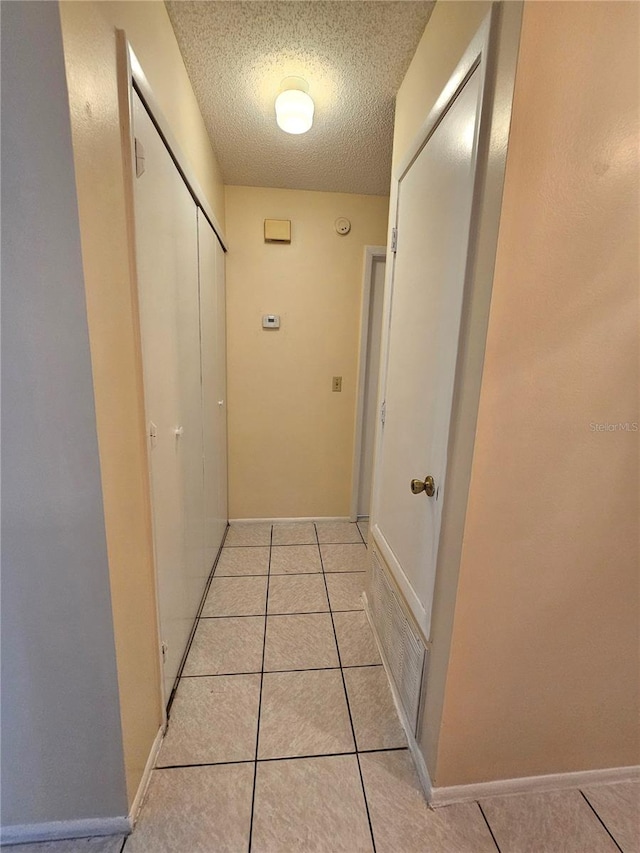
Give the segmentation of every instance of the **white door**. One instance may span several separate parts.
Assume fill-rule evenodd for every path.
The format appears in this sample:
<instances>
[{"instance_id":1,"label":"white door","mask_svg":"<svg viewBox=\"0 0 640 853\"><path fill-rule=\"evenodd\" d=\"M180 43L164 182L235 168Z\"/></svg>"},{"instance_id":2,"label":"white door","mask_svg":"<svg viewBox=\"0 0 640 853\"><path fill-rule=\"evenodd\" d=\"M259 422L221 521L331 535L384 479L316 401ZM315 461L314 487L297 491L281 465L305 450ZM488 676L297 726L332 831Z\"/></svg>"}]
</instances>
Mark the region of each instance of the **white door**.
<instances>
[{"instance_id":1,"label":"white door","mask_svg":"<svg viewBox=\"0 0 640 853\"><path fill-rule=\"evenodd\" d=\"M198 229L201 313L202 405L203 417L204 459L205 562L210 571L221 544L227 521L226 350L225 323L226 319L224 252L216 235L203 213L198 209Z\"/></svg>"},{"instance_id":2,"label":"white door","mask_svg":"<svg viewBox=\"0 0 640 853\"><path fill-rule=\"evenodd\" d=\"M138 95L134 93L134 131L144 150L144 171L135 180L136 250L146 418L149 431L149 450L154 543L161 638L165 646L164 665L164 696L169 699L203 590L203 513L202 432L199 335L197 223L196 206Z\"/></svg>"},{"instance_id":3,"label":"white door","mask_svg":"<svg viewBox=\"0 0 640 853\"><path fill-rule=\"evenodd\" d=\"M174 193L179 191L184 200L185 219L177 226L180 258L176 276L177 326L179 361L178 367L180 398L180 437L182 472L182 493L185 521L185 544L188 611L193 624L211 568L205 559L204 468L200 320L197 208L178 173L174 171L179 180L174 185ZM190 206L184 196L184 191L189 196Z\"/></svg>"},{"instance_id":4,"label":"white door","mask_svg":"<svg viewBox=\"0 0 640 853\"><path fill-rule=\"evenodd\" d=\"M385 413L377 460L373 527L377 540L420 626L429 637L442 504L446 487L447 449L467 256L475 169L475 140L480 108L481 72L476 68L398 184L397 247L392 287L384 396ZM411 493L411 479L424 479L427 474L434 477L436 490L433 497Z\"/></svg>"},{"instance_id":5,"label":"white door","mask_svg":"<svg viewBox=\"0 0 640 853\"><path fill-rule=\"evenodd\" d=\"M215 428L215 463L213 467L216 475L217 507L214 523L215 542L220 546L228 520L228 480L227 419L227 371L226 354L227 350L226 333L226 292L225 253L217 238L215 244L216 268L216 324L215 347L215 386L214 399L217 416L214 420Z\"/></svg>"},{"instance_id":6,"label":"white door","mask_svg":"<svg viewBox=\"0 0 640 853\"><path fill-rule=\"evenodd\" d=\"M384 258L373 257L372 264L369 307L363 412L360 471L358 488L357 517L369 517L370 511L375 434L377 422L378 398L382 321L386 262Z\"/></svg>"}]
</instances>

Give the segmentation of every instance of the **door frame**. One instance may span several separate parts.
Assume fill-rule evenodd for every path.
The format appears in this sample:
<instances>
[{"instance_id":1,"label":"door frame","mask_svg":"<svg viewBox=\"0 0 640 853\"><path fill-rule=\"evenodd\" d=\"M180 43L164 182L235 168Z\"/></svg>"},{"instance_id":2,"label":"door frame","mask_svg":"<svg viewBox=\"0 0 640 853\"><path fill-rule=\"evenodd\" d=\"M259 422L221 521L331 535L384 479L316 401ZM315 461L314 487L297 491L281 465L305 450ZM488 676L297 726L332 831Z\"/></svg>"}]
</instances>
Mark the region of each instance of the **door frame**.
<instances>
[{"instance_id":1,"label":"door frame","mask_svg":"<svg viewBox=\"0 0 640 853\"><path fill-rule=\"evenodd\" d=\"M369 322L372 298L373 269L375 261L387 260L387 246L364 246L364 263L360 325L360 342L358 362L358 371L356 391L356 409L352 475L352 488L350 512L350 521L357 521L359 490L361 475L361 460L364 419L364 404L366 385L368 361L367 357L369 341ZM378 384L377 400L380 395L380 384ZM374 442L374 457L375 455L375 440ZM381 349L381 360L383 354Z\"/></svg>"},{"instance_id":2,"label":"door frame","mask_svg":"<svg viewBox=\"0 0 640 853\"><path fill-rule=\"evenodd\" d=\"M442 521L436 561L436 587L440 570L442 537L451 509L456 513L455 535L460 539L451 545L459 558L471 469L471 462L480 391L499 218L499 206L487 216L484 211L486 184L489 177L498 183L500 197L503 183L510 115L501 115L502 124L497 133L493 114L494 102L496 51L502 12L500 5L494 3L470 42L409 147L406 155L393 170L389 223L389 245L398 221L398 203L402 180L473 73L478 70L481 75L479 120L476 128L473 156L475 170L467 257L465 271L461 322L456 363L446 469L447 489L443 497ZM379 421L376 432L370 527L371 536L389 570L393 581L427 642L431 639L431 615L437 595L435 589L430 614L426 613L378 526L377 517L380 490L379 473L383 432ZM383 405L388 372L390 324L395 275L395 252L386 268L379 401ZM490 279L486 278L488 263L484 256L479 270L479 239L484 239L483 228L496 233L487 235L489 245L482 247L482 253L491 252ZM456 471L452 472L452 457L458 452L462 453ZM495 150L495 139L499 135L503 141L502 149Z\"/></svg>"}]
</instances>

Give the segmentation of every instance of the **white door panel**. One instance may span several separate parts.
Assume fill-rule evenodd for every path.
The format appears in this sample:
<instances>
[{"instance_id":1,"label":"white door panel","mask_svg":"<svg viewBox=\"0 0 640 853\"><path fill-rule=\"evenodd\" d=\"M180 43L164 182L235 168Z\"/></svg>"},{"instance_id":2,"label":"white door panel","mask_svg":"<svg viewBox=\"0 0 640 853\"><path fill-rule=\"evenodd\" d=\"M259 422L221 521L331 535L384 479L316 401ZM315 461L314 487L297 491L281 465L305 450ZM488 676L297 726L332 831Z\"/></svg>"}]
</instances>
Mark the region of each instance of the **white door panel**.
<instances>
[{"instance_id":1,"label":"white door panel","mask_svg":"<svg viewBox=\"0 0 640 853\"><path fill-rule=\"evenodd\" d=\"M447 461L447 449L468 247L475 167L474 143L479 115L481 73L476 69L399 183L397 228L398 241L393 278L384 398L386 406L384 426L381 430L375 488L375 525L387 553L391 555L421 627L429 635L436 562ZM411 494L410 483L413 478L422 479L429 473L434 477L438 491L433 498Z\"/></svg>"},{"instance_id":2,"label":"white door panel","mask_svg":"<svg viewBox=\"0 0 640 853\"><path fill-rule=\"evenodd\" d=\"M198 216L201 321L201 339L204 482L205 546L206 565L211 569L221 543L227 521L226 399L225 283L224 270L224 253L218 239L206 218L199 209Z\"/></svg>"},{"instance_id":3,"label":"white door panel","mask_svg":"<svg viewBox=\"0 0 640 853\"><path fill-rule=\"evenodd\" d=\"M192 621L195 617L210 568L204 558L203 427L201 389L199 286L198 275L197 209L189 194L190 205L185 201L184 217L176 224L176 238L180 243L180 266L175 270L178 346L179 361L178 366L181 416L180 427L183 431L179 439L182 451L182 491L185 520L185 544L188 608ZM185 192L186 188L180 179Z\"/></svg>"},{"instance_id":4,"label":"white door panel","mask_svg":"<svg viewBox=\"0 0 640 853\"><path fill-rule=\"evenodd\" d=\"M151 439L149 448L155 560L161 637L167 648L164 663L165 698L169 697L185 649L205 581L203 545L203 488L196 206L138 95L134 93L134 132L144 148L145 170L135 181L136 249L146 415L148 425L154 422L157 437Z\"/></svg>"},{"instance_id":5,"label":"white door panel","mask_svg":"<svg viewBox=\"0 0 640 853\"><path fill-rule=\"evenodd\" d=\"M228 490L227 417L226 310L226 292L225 253L217 239L215 244L216 262L216 373L214 402L217 406L215 445L217 495L217 515L215 521L215 541L220 544L226 528L228 517Z\"/></svg>"}]
</instances>

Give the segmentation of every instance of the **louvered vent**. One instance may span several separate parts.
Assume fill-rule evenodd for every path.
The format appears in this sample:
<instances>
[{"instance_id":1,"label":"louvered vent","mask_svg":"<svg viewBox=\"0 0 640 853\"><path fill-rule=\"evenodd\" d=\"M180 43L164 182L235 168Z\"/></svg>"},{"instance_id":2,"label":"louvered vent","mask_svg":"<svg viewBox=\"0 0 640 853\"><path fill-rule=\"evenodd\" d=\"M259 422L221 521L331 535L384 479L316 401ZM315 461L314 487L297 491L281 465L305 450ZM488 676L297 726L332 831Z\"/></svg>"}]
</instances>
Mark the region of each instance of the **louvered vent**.
<instances>
[{"instance_id":1,"label":"louvered vent","mask_svg":"<svg viewBox=\"0 0 640 853\"><path fill-rule=\"evenodd\" d=\"M416 732L426 648L405 614L403 606L391 586L374 550L372 557L373 564L370 605L372 618L387 660L391 675L409 721Z\"/></svg>"}]
</instances>

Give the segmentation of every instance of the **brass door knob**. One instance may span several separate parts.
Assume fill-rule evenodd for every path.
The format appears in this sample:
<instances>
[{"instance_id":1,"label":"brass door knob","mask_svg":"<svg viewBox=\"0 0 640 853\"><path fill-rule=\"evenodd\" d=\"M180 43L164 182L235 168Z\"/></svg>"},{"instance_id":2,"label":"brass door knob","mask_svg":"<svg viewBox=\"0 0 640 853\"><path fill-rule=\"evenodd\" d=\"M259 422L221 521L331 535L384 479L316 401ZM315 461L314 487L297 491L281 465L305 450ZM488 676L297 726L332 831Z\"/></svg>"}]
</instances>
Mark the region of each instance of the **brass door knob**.
<instances>
[{"instance_id":1,"label":"brass door knob","mask_svg":"<svg viewBox=\"0 0 640 853\"><path fill-rule=\"evenodd\" d=\"M435 492L435 483L434 479L431 475L427 475L424 480L414 479L411 480L411 492L415 495L425 492L428 497L434 496Z\"/></svg>"}]
</instances>

